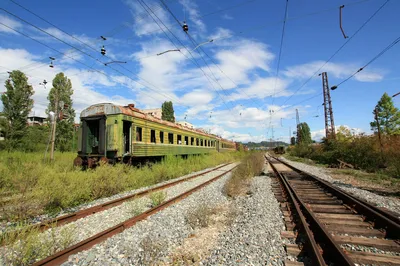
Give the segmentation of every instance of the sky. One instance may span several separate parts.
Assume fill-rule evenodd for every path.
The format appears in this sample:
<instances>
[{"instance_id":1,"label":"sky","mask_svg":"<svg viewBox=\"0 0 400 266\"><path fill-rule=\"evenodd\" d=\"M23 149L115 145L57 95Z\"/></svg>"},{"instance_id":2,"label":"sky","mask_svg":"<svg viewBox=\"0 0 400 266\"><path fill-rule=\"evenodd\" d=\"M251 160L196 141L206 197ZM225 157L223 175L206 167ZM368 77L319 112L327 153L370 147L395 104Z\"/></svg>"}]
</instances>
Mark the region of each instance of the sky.
<instances>
[{"instance_id":1,"label":"sky","mask_svg":"<svg viewBox=\"0 0 400 266\"><path fill-rule=\"evenodd\" d=\"M73 101L78 123L80 111L93 104L109 102L124 106L133 102L138 109L160 108L163 101L173 101L177 121L185 121L225 138L243 142L259 142L273 139L288 142L296 127L296 108L301 122L308 122L314 140L320 140L324 135L324 115L321 72L327 72L330 86L341 84L331 94L335 126L347 126L355 133L371 133L369 124L373 119L372 110L385 92L391 96L400 91L400 45L395 45L374 60L388 46L400 36L400 0L329 0L273 0L178 0L52 1L2 0L0 4L0 92L4 92L8 71L21 70L26 74L35 91L33 113L43 117L48 104L47 97L56 73L63 72L71 80L74 92ZM344 38L340 28L339 9L342 4L342 27L348 38ZM370 61L373 61L351 78L341 83ZM185 20L189 28L187 35L181 28ZM395 106L400 107L400 96L393 98ZM103 45L106 50L105 56L99 53Z\"/></svg>"}]
</instances>

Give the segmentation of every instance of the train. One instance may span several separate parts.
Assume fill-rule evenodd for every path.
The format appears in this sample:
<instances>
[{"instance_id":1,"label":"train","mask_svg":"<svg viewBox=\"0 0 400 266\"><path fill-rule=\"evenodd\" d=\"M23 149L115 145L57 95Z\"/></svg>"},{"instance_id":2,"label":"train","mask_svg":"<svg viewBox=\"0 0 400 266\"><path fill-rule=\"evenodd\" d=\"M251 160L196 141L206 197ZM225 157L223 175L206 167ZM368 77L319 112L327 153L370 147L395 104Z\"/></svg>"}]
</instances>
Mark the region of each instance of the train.
<instances>
[{"instance_id":1,"label":"train","mask_svg":"<svg viewBox=\"0 0 400 266\"><path fill-rule=\"evenodd\" d=\"M202 130L189 128L178 124L160 119L145 113L136 108L134 104L130 104L126 106L121 106L110 103L101 103L90 106L82 111L80 115L80 125L78 131L78 154L74 161L74 166L85 166L92 168L101 162L108 163L116 163L120 162L127 163L141 162L149 158L162 157L169 155L190 155L205 154L213 152L225 152L234 151L243 146L234 142L206 132Z\"/></svg>"}]
</instances>

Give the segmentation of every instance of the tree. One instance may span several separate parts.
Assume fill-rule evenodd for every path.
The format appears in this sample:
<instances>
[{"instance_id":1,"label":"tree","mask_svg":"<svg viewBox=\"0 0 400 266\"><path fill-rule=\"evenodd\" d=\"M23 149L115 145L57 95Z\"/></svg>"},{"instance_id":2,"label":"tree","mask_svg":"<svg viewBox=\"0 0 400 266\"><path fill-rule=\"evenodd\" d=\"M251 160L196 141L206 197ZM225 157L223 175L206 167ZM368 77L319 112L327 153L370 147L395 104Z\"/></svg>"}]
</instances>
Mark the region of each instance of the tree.
<instances>
[{"instance_id":1,"label":"tree","mask_svg":"<svg viewBox=\"0 0 400 266\"><path fill-rule=\"evenodd\" d=\"M52 83L53 87L51 89L47 98L49 100L49 104L46 113L48 114L51 112L57 113L60 115L56 118L57 124L56 130L55 147L62 152L66 151L71 150L74 130L74 125L75 111L72 107L73 102L71 97L73 94L72 84L69 78L61 72L55 76ZM58 106L58 112L56 112L56 106Z\"/></svg>"},{"instance_id":2,"label":"tree","mask_svg":"<svg viewBox=\"0 0 400 266\"><path fill-rule=\"evenodd\" d=\"M165 101L162 105L162 120L170 121L171 122L175 122L174 111L173 105L171 101Z\"/></svg>"},{"instance_id":3,"label":"tree","mask_svg":"<svg viewBox=\"0 0 400 266\"><path fill-rule=\"evenodd\" d=\"M353 137L349 128L345 126L341 125L337 130L336 135L336 140L343 142L347 142L351 141Z\"/></svg>"},{"instance_id":4,"label":"tree","mask_svg":"<svg viewBox=\"0 0 400 266\"><path fill-rule=\"evenodd\" d=\"M1 99L3 104L3 115L6 121L1 124L5 134L6 147L9 151L17 147L20 139L24 136L27 128L27 118L33 106L33 101L31 98L34 93L32 86L28 84L28 79L23 72L17 70L10 72L10 78L5 81L6 92L1 95Z\"/></svg>"},{"instance_id":5,"label":"tree","mask_svg":"<svg viewBox=\"0 0 400 266\"><path fill-rule=\"evenodd\" d=\"M300 136L300 140L299 144L308 144L312 143L311 134L310 129L307 123L305 122L299 124L299 128L300 132L299 131Z\"/></svg>"},{"instance_id":6,"label":"tree","mask_svg":"<svg viewBox=\"0 0 400 266\"><path fill-rule=\"evenodd\" d=\"M295 145L296 143L296 138L295 137L291 137L290 141L291 145Z\"/></svg>"},{"instance_id":7,"label":"tree","mask_svg":"<svg viewBox=\"0 0 400 266\"><path fill-rule=\"evenodd\" d=\"M381 132L388 135L400 135L400 113L398 109L394 105L391 97L385 92L377 104L373 112L374 116L377 111L377 116ZM378 131L377 123L375 119L374 121L370 123L371 128L374 132Z\"/></svg>"}]
</instances>

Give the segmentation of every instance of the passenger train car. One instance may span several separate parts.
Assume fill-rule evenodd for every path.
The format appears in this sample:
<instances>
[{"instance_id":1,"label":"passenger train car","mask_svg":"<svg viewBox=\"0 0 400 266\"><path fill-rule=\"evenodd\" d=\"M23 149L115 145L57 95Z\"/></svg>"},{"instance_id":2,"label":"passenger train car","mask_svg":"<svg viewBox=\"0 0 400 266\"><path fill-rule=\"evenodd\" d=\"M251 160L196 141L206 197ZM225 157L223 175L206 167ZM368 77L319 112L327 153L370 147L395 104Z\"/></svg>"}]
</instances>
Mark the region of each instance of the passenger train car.
<instances>
[{"instance_id":1,"label":"passenger train car","mask_svg":"<svg viewBox=\"0 0 400 266\"><path fill-rule=\"evenodd\" d=\"M236 143L202 131L185 127L177 124L156 118L149 114L145 114L131 104L127 106L120 106L109 103L101 103L89 107L82 111L80 116L81 120L78 138L78 155L74 162L75 165L80 166L85 165L89 167L93 167L100 161L115 163L120 162L130 163L153 157L160 157L168 155L189 155L209 153L215 151L219 152L232 151L236 150Z\"/></svg>"}]
</instances>

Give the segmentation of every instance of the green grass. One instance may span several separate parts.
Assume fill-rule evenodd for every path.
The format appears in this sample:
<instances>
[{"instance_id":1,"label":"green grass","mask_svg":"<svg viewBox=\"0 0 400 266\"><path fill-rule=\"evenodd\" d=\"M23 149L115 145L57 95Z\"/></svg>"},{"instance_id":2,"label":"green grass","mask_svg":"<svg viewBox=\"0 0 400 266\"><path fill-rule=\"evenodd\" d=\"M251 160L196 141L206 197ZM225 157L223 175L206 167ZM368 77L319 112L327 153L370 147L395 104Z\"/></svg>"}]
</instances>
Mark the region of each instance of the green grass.
<instances>
[{"instance_id":1,"label":"green grass","mask_svg":"<svg viewBox=\"0 0 400 266\"><path fill-rule=\"evenodd\" d=\"M60 210L100 198L110 196L125 191L151 185L220 164L239 160L244 155L241 153L216 153L200 156L192 156L185 159L173 156L167 157L161 162L138 168L120 164L114 166L110 165L104 165L95 169L84 171L74 167L72 163L76 153L55 153L56 162L50 163L43 160L43 153L0 152L0 205L2 204L3 194L8 196L19 195L13 200L9 201L7 206L14 206L8 211L1 214L3 220L12 221L19 221L43 213L57 214Z\"/></svg>"},{"instance_id":2,"label":"green grass","mask_svg":"<svg viewBox=\"0 0 400 266\"><path fill-rule=\"evenodd\" d=\"M392 177L386 174L382 173L370 173L359 170L349 169L331 169L331 172L335 174L342 174L351 176L360 181L372 184L375 184L390 188L391 189L400 192L400 179Z\"/></svg>"},{"instance_id":3,"label":"green grass","mask_svg":"<svg viewBox=\"0 0 400 266\"><path fill-rule=\"evenodd\" d=\"M234 198L245 195L250 193L251 179L255 176L260 174L263 169L265 162L264 156L264 152L254 152L246 156L238 166L238 167L234 169L231 176L225 184L224 189L226 194L230 197Z\"/></svg>"}]
</instances>

